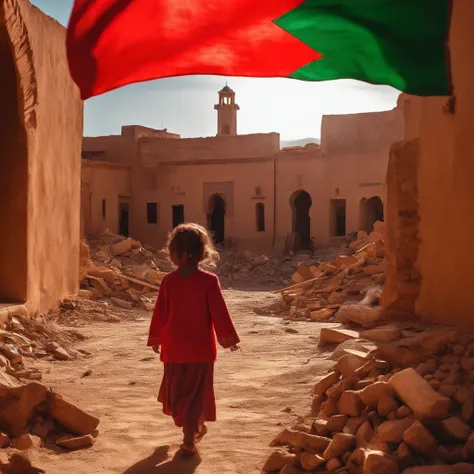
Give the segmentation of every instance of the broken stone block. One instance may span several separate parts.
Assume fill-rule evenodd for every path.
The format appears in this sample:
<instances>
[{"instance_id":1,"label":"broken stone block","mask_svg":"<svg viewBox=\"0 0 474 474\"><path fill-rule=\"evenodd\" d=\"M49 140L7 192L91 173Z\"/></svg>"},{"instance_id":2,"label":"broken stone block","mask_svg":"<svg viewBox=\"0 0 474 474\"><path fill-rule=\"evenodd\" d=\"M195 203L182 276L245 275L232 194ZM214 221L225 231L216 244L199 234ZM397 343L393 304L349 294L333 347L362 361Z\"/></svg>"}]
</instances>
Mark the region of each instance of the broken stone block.
<instances>
[{"instance_id":1,"label":"broken stone block","mask_svg":"<svg viewBox=\"0 0 474 474\"><path fill-rule=\"evenodd\" d=\"M326 376L319 380L316 384L314 390L316 394L320 394L320 395L324 394L327 390L339 381L340 377L340 373L336 372L331 372Z\"/></svg>"},{"instance_id":2,"label":"broken stone block","mask_svg":"<svg viewBox=\"0 0 474 474\"><path fill-rule=\"evenodd\" d=\"M341 433L335 433L332 440L326 449L323 454L323 459L328 460L339 457L346 453L346 452L351 451L355 448L356 444L356 440L355 436L347 434Z\"/></svg>"},{"instance_id":3,"label":"broken stone block","mask_svg":"<svg viewBox=\"0 0 474 474\"><path fill-rule=\"evenodd\" d=\"M347 434L356 435L360 427L360 426L366 421L360 418L354 417L353 418L349 418L347 422L342 431Z\"/></svg>"},{"instance_id":4,"label":"broken stone block","mask_svg":"<svg viewBox=\"0 0 474 474\"><path fill-rule=\"evenodd\" d=\"M412 368L408 368L399 372L392 376L389 382L401 400L409 407L410 407L416 416L423 419L425 418L442 419L447 417L450 404L450 399L439 394Z\"/></svg>"},{"instance_id":5,"label":"broken stone block","mask_svg":"<svg viewBox=\"0 0 474 474\"><path fill-rule=\"evenodd\" d=\"M397 456L403 466L407 466L412 463L413 456L407 444L403 442L398 446L397 451Z\"/></svg>"},{"instance_id":6,"label":"broken stone block","mask_svg":"<svg viewBox=\"0 0 474 474\"><path fill-rule=\"evenodd\" d=\"M303 448L309 451L323 452L327 447L331 441L331 439L319 436L308 434L300 431L285 429L277 437L271 445L290 445L297 448Z\"/></svg>"},{"instance_id":7,"label":"broken stone block","mask_svg":"<svg viewBox=\"0 0 474 474\"><path fill-rule=\"evenodd\" d=\"M87 413L68 401L67 401L55 393L50 393L48 397L48 412L51 417L73 433L77 434L86 435L91 433L96 429L100 422L99 419Z\"/></svg>"},{"instance_id":8,"label":"broken stone block","mask_svg":"<svg viewBox=\"0 0 474 474\"><path fill-rule=\"evenodd\" d=\"M373 409L376 409L381 398L385 396L393 398L395 393L392 387L389 383L385 382L376 382L373 384L368 386L360 391L360 397L363 403Z\"/></svg>"},{"instance_id":9,"label":"broken stone block","mask_svg":"<svg viewBox=\"0 0 474 474\"><path fill-rule=\"evenodd\" d=\"M263 467L263 470L269 472L276 471L280 471L285 465L290 464L294 464L296 460L296 454L291 454L283 450L278 450L273 452L267 460Z\"/></svg>"},{"instance_id":10,"label":"broken stone block","mask_svg":"<svg viewBox=\"0 0 474 474\"><path fill-rule=\"evenodd\" d=\"M330 433L330 432L327 426L328 422L328 421L323 419L317 418L313 423L312 427L312 431L311 434L315 434L319 436L328 437Z\"/></svg>"},{"instance_id":11,"label":"broken stone block","mask_svg":"<svg viewBox=\"0 0 474 474\"><path fill-rule=\"evenodd\" d=\"M415 419L411 418L403 418L405 419L390 420L383 423L377 428L376 433L379 439L385 442L390 443L401 443L403 438L404 432L414 423Z\"/></svg>"},{"instance_id":12,"label":"broken stone block","mask_svg":"<svg viewBox=\"0 0 474 474\"><path fill-rule=\"evenodd\" d=\"M436 452L437 448L437 442L430 432L421 422L417 420L403 433L403 440L408 446L410 448L416 452L426 456L428 456Z\"/></svg>"},{"instance_id":13,"label":"broken stone block","mask_svg":"<svg viewBox=\"0 0 474 474\"><path fill-rule=\"evenodd\" d=\"M331 432L342 432L343 429L346 424L348 417L345 415L333 415L335 416L331 416L327 423L327 429Z\"/></svg>"},{"instance_id":14,"label":"broken stone block","mask_svg":"<svg viewBox=\"0 0 474 474\"><path fill-rule=\"evenodd\" d=\"M312 321L323 321L329 319L334 315L335 311L327 308L322 308L322 309L315 311L310 312L310 317Z\"/></svg>"},{"instance_id":15,"label":"broken stone block","mask_svg":"<svg viewBox=\"0 0 474 474\"><path fill-rule=\"evenodd\" d=\"M395 340L400 339L402 336L400 329L393 327L379 327L381 328L376 328L364 331L360 333L360 337L374 342L391 342Z\"/></svg>"},{"instance_id":16,"label":"broken stone block","mask_svg":"<svg viewBox=\"0 0 474 474\"><path fill-rule=\"evenodd\" d=\"M412 415L412 411L411 410L408 406L404 405L403 405L397 409L397 417L401 419L401 418L405 418L410 416Z\"/></svg>"},{"instance_id":17,"label":"broken stone block","mask_svg":"<svg viewBox=\"0 0 474 474\"><path fill-rule=\"evenodd\" d=\"M12 440L12 448L20 450L27 450L33 448L40 448L42 443L41 439L39 437L29 434L23 434L18 437Z\"/></svg>"},{"instance_id":18,"label":"broken stone block","mask_svg":"<svg viewBox=\"0 0 474 474\"><path fill-rule=\"evenodd\" d=\"M363 464L363 474L399 474L399 468L397 459L383 452L377 451L369 451L365 453L365 458Z\"/></svg>"},{"instance_id":19,"label":"broken stone block","mask_svg":"<svg viewBox=\"0 0 474 474\"><path fill-rule=\"evenodd\" d=\"M115 306L130 310L133 308L133 303L129 302L122 299L121 298L111 297L110 300Z\"/></svg>"},{"instance_id":20,"label":"broken stone block","mask_svg":"<svg viewBox=\"0 0 474 474\"><path fill-rule=\"evenodd\" d=\"M339 398L340 396L343 392L352 388L353 380L349 377L345 377L338 382L326 391L326 395L331 398Z\"/></svg>"},{"instance_id":21,"label":"broken stone block","mask_svg":"<svg viewBox=\"0 0 474 474\"><path fill-rule=\"evenodd\" d=\"M360 415L362 408L362 404L360 398L359 392L350 390L346 390L341 396L338 402L338 407L339 413L344 414L351 417L357 417Z\"/></svg>"},{"instance_id":22,"label":"broken stone block","mask_svg":"<svg viewBox=\"0 0 474 474\"><path fill-rule=\"evenodd\" d=\"M342 462L337 458L331 458L326 464L326 470L329 472L333 472L337 470L342 467Z\"/></svg>"},{"instance_id":23,"label":"broken stone block","mask_svg":"<svg viewBox=\"0 0 474 474\"><path fill-rule=\"evenodd\" d=\"M120 255L130 251L131 250L137 247L138 247L138 242L130 238L129 238L112 245L112 252L114 256Z\"/></svg>"},{"instance_id":24,"label":"broken stone block","mask_svg":"<svg viewBox=\"0 0 474 474\"><path fill-rule=\"evenodd\" d=\"M90 435L86 435L79 437L63 437L57 440L56 443L57 445L70 450L84 449L93 446L96 440Z\"/></svg>"},{"instance_id":25,"label":"broken stone block","mask_svg":"<svg viewBox=\"0 0 474 474\"><path fill-rule=\"evenodd\" d=\"M364 448L371 442L375 435L375 431L372 428L371 424L366 421L361 426L358 430L356 434L356 442L357 448Z\"/></svg>"},{"instance_id":26,"label":"broken stone block","mask_svg":"<svg viewBox=\"0 0 474 474\"><path fill-rule=\"evenodd\" d=\"M471 428L459 418L453 416L441 421L441 424L444 430L449 437L455 440L460 441L467 441L471 433Z\"/></svg>"},{"instance_id":27,"label":"broken stone block","mask_svg":"<svg viewBox=\"0 0 474 474\"><path fill-rule=\"evenodd\" d=\"M337 321L341 322L345 322L349 321L368 329L376 326L378 322L382 320L382 312L381 307L371 306L367 306L359 304L343 304L340 308L336 316Z\"/></svg>"},{"instance_id":28,"label":"broken stone block","mask_svg":"<svg viewBox=\"0 0 474 474\"><path fill-rule=\"evenodd\" d=\"M394 398L387 395L383 395L380 399L378 404L378 408L377 408L379 415L383 417L387 417L390 413L394 412L398 409L398 405Z\"/></svg>"},{"instance_id":29,"label":"broken stone block","mask_svg":"<svg viewBox=\"0 0 474 474\"><path fill-rule=\"evenodd\" d=\"M340 413L340 411L338 405L338 399L336 398L328 398L327 402L326 403L324 411L326 415L328 418L332 416Z\"/></svg>"},{"instance_id":30,"label":"broken stone block","mask_svg":"<svg viewBox=\"0 0 474 474\"><path fill-rule=\"evenodd\" d=\"M53 355L55 359L62 361L66 361L69 360L70 356L68 352L64 349L62 347L58 347L53 351Z\"/></svg>"},{"instance_id":31,"label":"broken stone block","mask_svg":"<svg viewBox=\"0 0 474 474\"><path fill-rule=\"evenodd\" d=\"M352 354L348 354L338 359L337 366L337 370L345 377L349 377L353 375L356 371L366 363L365 357L361 357L357 355Z\"/></svg>"},{"instance_id":32,"label":"broken stone block","mask_svg":"<svg viewBox=\"0 0 474 474\"><path fill-rule=\"evenodd\" d=\"M363 270L365 274L370 276L385 272L386 264L383 262L377 265L369 265L363 268Z\"/></svg>"},{"instance_id":33,"label":"broken stone block","mask_svg":"<svg viewBox=\"0 0 474 474\"><path fill-rule=\"evenodd\" d=\"M34 382L23 386L17 387L12 387L0 386L0 424L10 436L18 436L23 433L24 429L34 412L36 407L45 401L47 391L46 387L40 384Z\"/></svg>"},{"instance_id":34,"label":"broken stone block","mask_svg":"<svg viewBox=\"0 0 474 474\"><path fill-rule=\"evenodd\" d=\"M340 328L321 328L320 335L320 341L319 345L334 344L339 344L347 340L359 338L359 332Z\"/></svg>"},{"instance_id":35,"label":"broken stone block","mask_svg":"<svg viewBox=\"0 0 474 474\"><path fill-rule=\"evenodd\" d=\"M98 266L92 265L88 267L87 272L89 276L93 276L101 279L105 281L110 284L115 284L119 283L119 277L117 272L110 268L105 266Z\"/></svg>"},{"instance_id":36,"label":"broken stone block","mask_svg":"<svg viewBox=\"0 0 474 474\"><path fill-rule=\"evenodd\" d=\"M445 383L444 383L440 386L439 393L447 397L453 397L457 390L457 387L454 385L447 384L445 380Z\"/></svg>"},{"instance_id":37,"label":"broken stone block","mask_svg":"<svg viewBox=\"0 0 474 474\"><path fill-rule=\"evenodd\" d=\"M326 462L324 458L319 455L307 452L303 452L300 456L300 463L304 470L309 471L313 471Z\"/></svg>"}]
</instances>

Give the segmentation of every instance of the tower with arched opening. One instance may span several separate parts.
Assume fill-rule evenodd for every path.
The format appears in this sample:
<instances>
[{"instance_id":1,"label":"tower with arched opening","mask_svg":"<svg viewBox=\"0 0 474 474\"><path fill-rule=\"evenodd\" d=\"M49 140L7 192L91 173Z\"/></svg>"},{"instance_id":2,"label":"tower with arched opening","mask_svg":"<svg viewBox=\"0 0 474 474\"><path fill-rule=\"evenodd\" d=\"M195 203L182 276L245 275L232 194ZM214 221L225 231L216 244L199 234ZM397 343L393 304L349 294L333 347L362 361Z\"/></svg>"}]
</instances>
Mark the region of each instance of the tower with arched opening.
<instances>
[{"instance_id":1,"label":"tower with arched opening","mask_svg":"<svg viewBox=\"0 0 474 474\"><path fill-rule=\"evenodd\" d=\"M239 110L239 106L235 102L235 92L226 84L219 92L219 103L214 106L215 110L217 110L217 136L233 136L237 135L237 111Z\"/></svg>"}]
</instances>

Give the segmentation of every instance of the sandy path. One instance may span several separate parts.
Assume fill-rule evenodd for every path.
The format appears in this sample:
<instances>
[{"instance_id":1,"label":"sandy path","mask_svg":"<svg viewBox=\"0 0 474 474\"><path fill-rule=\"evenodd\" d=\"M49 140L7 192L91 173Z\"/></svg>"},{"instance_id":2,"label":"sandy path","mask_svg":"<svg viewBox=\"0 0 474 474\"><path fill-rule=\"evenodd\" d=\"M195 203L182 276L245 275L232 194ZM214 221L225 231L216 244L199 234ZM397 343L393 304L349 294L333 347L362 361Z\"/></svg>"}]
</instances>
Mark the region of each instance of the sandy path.
<instances>
[{"instance_id":1,"label":"sandy path","mask_svg":"<svg viewBox=\"0 0 474 474\"><path fill-rule=\"evenodd\" d=\"M209 424L209 433L200 446L200 455L193 460L184 460L175 456L182 435L169 418L162 414L156 399L162 368L157 357L145 346L150 316L134 321L124 321L117 324L98 323L82 330L89 338L79 347L93 353L92 358L69 362L55 363L41 362L45 383L101 418L100 435L94 447L88 450L59 454L47 448L31 454L31 458L49 474L113 474L190 474L194 472L204 474L234 474L260 472L262 463L269 451L268 444L282 426L298 421L298 416L308 412L314 377L329 366L330 362L318 356L317 340L320 325L292 322L290 326L276 318L256 316L251 309L256 302L270 299L270 293L228 291L225 296L242 340L242 352L234 353L220 352L216 368L215 384L218 412L218 422ZM80 377L89 368L93 374L85 378ZM289 327L298 333L285 332Z\"/></svg>"}]
</instances>

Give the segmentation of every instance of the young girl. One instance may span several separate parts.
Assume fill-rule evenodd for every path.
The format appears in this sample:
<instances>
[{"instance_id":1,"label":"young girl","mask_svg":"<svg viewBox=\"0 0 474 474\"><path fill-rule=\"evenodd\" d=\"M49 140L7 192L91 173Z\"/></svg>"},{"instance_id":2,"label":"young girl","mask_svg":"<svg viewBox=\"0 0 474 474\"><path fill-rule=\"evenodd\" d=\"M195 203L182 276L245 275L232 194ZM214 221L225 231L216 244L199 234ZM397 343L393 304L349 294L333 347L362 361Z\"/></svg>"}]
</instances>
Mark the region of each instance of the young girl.
<instances>
[{"instance_id":1,"label":"young girl","mask_svg":"<svg viewBox=\"0 0 474 474\"><path fill-rule=\"evenodd\" d=\"M220 286L217 276L199 269L199 263L205 260L216 260L218 256L205 229L197 224L183 224L176 227L169 236L168 247L172 261L178 269L170 273L162 280L149 332L148 344L157 353L161 352L161 360L164 364L164 374L157 400L163 404L163 412L173 417L176 426L183 428L184 438L181 449L193 455L196 451L195 444L203 437L207 430L203 422L216 420L216 410L213 386L213 374L216 355L216 341L215 332L220 345L233 351L238 349L239 338L234 327L221 292Z\"/></svg>"}]
</instances>

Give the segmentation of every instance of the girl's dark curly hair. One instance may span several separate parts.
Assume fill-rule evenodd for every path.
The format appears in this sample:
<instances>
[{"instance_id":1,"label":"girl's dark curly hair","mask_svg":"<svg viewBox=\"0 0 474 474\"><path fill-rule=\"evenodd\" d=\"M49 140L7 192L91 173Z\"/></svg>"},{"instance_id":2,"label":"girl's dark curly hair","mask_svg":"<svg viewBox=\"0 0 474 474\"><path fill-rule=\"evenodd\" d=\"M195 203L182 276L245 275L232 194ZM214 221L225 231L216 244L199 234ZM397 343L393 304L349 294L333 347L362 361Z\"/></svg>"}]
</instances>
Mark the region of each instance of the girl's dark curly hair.
<instances>
[{"instance_id":1,"label":"girl's dark curly hair","mask_svg":"<svg viewBox=\"0 0 474 474\"><path fill-rule=\"evenodd\" d=\"M219 259L219 255L215 248L211 239L206 229L199 224L191 223L177 225L169 235L167 246L170 252L175 252L180 256L186 253L189 259L198 263L202 262L211 263L216 263Z\"/></svg>"}]
</instances>

